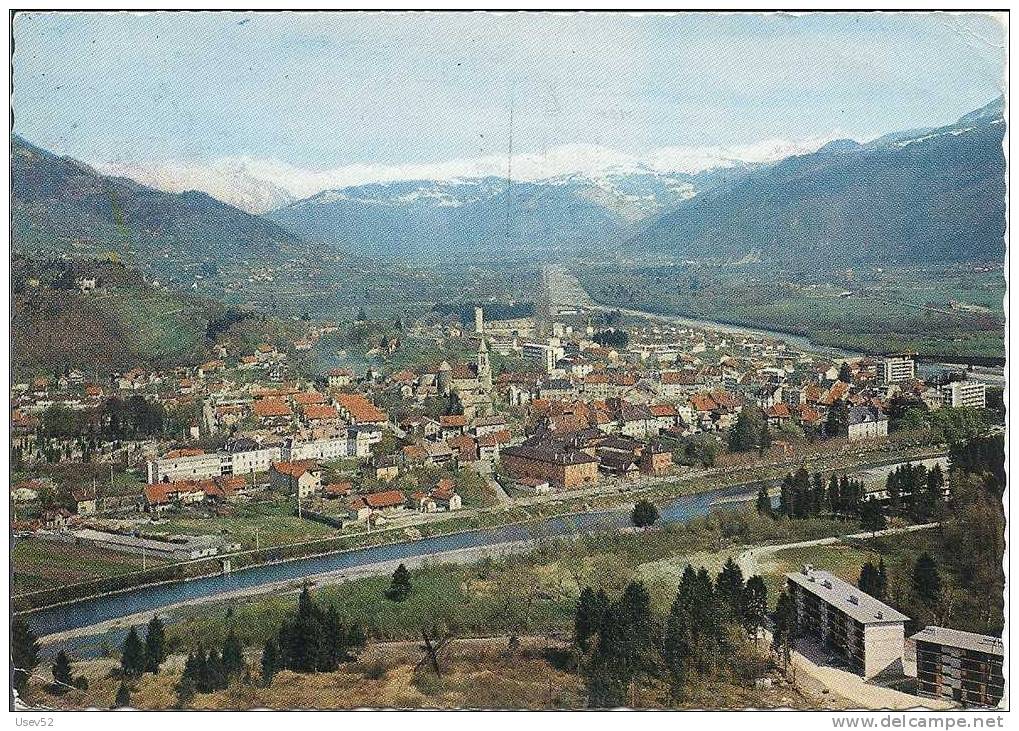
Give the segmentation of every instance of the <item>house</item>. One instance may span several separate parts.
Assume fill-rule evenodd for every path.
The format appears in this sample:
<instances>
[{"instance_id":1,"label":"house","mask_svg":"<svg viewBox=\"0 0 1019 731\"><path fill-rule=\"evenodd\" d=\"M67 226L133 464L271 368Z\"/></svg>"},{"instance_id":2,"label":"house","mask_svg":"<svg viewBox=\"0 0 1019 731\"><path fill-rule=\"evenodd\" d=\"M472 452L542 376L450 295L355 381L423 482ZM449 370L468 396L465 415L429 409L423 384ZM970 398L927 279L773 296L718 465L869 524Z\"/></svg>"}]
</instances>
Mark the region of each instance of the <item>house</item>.
<instances>
[{"instance_id":1,"label":"house","mask_svg":"<svg viewBox=\"0 0 1019 731\"><path fill-rule=\"evenodd\" d=\"M765 416L770 427L777 429L792 419L792 413L788 404L780 401L768 406L765 410Z\"/></svg>"},{"instance_id":2,"label":"house","mask_svg":"<svg viewBox=\"0 0 1019 731\"><path fill-rule=\"evenodd\" d=\"M417 491L411 495L411 501L415 508L419 512L432 513L437 511L437 504L427 492Z\"/></svg>"},{"instance_id":3,"label":"house","mask_svg":"<svg viewBox=\"0 0 1019 731\"><path fill-rule=\"evenodd\" d=\"M381 481L389 482L395 479L399 476L400 470L399 464L395 455L386 455L377 458L371 466L371 471L374 478Z\"/></svg>"},{"instance_id":4,"label":"house","mask_svg":"<svg viewBox=\"0 0 1019 731\"><path fill-rule=\"evenodd\" d=\"M72 498L76 507L76 511L79 516L93 515L97 512L98 502L95 488L79 487L72 490Z\"/></svg>"},{"instance_id":5,"label":"house","mask_svg":"<svg viewBox=\"0 0 1019 731\"><path fill-rule=\"evenodd\" d=\"M350 385L353 380L353 374L350 370L339 368L334 368L327 372L327 382L329 387L334 388L342 388Z\"/></svg>"},{"instance_id":6,"label":"house","mask_svg":"<svg viewBox=\"0 0 1019 731\"><path fill-rule=\"evenodd\" d=\"M456 492L454 482L449 478L444 478L440 479L436 487L431 490L430 495L438 510L442 510L451 511L460 509L462 505L461 497Z\"/></svg>"},{"instance_id":7,"label":"house","mask_svg":"<svg viewBox=\"0 0 1019 731\"><path fill-rule=\"evenodd\" d=\"M551 493L553 489L551 484L547 480L539 478L523 477L519 477L514 480L515 487L521 491L536 495L547 494Z\"/></svg>"},{"instance_id":8,"label":"house","mask_svg":"<svg viewBox=\"0 0 1019 731\"><path fill-rule=\"evenodd\" d=\"M286 494L296 494L301 500L314 495L321 487L322 469L315 460L302 460L294 462L280 462L272 465L269 471L271 488Z\"/></svg>"},{"instance_id":9,"label":"house","mask_svg":"<svg viewBox=\"0 0 1019 731\"><path fill-rule=\"evenodd\" d=\"M63 507L57 509L44 511L41 516L41 520L43 527L49 530L58 530L67 526L71 518L71 513Z\"/></svg>"},{"instance_id":10,"label":"house","mask_svg":"<svg viewBox=\"0 0 1019 731\"><path fill-rule=\"evenodd\" d=\"M466 433L467 419L465 415L460 414L458 415L442 415L439 420L441 437L445 440L457 436L457 435Z\"/></svg>"},{"instance_id":11,"label":"house","mask_svg":"<svg viewBox=\"0 0 1019 731\"><path fill-rule=\"evenodd\" d=\"M500 430L502 431L488 432L481 435L477 438L478 455L478 459L493 462L499 461L499 456L500 450L503 446L508 445L511 439L511 433L507 430Z\"/></svg>"},{"instance_id":12,"label":"house","mask_svg":"<svg viewBox=\"0 0 1019 731\"><path fill-rule=\"evenodd\" d=\"M173 482L162 482L144 485L143 496L146 509L153 512L159 512L175 504L187 505L205 501L206 494L197 481L186 480Z\"/></svg>"},{"instance_id":13,"label":"house","mask_svg":"<svg viewBox=\"0 0 1019 731\"><path fill-rule=\"evenodd\" d=\"M379 511L385 513L391 513L403 511L405 509L407 501L404 493L399 490L390 490L382 492L372 493L361 497L368 507L373 511Z\"/></svg>"},{"instance_id":14,"label":"house","mask_svg":"<svg viewBox=\"0 0 1019 731\"><path fill-rule=\"evenodd\" d=\"M888 418L868 407L850 407L848 411L848 418L847 435L850 441L879 438L888 435Z\"/></svg>"},{"instance_id":15,"label":"house","mask_svg":"<svg viewBox=\"0 0 1019 731\"><path fill-rule=\"evenodd\" d=\"M673 467L673 457L672 452L665 447L659 444L651 444L644 449L639 462L640 471L645 474L656 475L661 475L666 473Z\"/></svg>"},{"instance_id":16,"label":"house","mask_svg":"<svg viewBox=\"0 0 1019 731\"><path fill-rule=\"evenodd\" d=\"M362 425L384 425L388 420L388 415L379 409L362 395L358 394L341 393L336 396L335 400L341 414L353 424Z\"/></svg>"},{"instance_id":17,"label":"house","mask_svg":"<svg viewBox=\"0 0 1019 731\"><path fill-rule=\"evenodd\" d=\"M659 431L670 429L677 426L680 421L679 412L674 404L653 404L648 407L651 413L654 417Z\"/></svg>"},{"instance_id":18,"label":"house","mask_svg":"<svg viewBox=\"0 0 1019 731\"><path fill-rule=\"evenodd\" d=\"M342 482L330 483L323 486L322 490L323 496L327 499L346 498L352 494L352 483L348 481Z\"/></svg>"}]
</instances>

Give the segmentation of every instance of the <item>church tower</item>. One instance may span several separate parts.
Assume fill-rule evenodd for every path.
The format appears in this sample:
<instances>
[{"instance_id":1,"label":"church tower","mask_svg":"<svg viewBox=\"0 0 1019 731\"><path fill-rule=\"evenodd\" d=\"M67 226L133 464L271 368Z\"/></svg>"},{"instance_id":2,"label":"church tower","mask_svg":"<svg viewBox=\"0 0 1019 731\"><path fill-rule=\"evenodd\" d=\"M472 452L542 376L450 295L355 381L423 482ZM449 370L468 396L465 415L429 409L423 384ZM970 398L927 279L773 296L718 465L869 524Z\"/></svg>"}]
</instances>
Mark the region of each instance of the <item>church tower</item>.
<instances>
[{"instance_id":1,"label":"church tower","mask_svg":"<svg viewBox=\"0 0 1019 731\"><path fill-rule=\"evenodd\" d=\"M484 338L481 338L479 345L477 357L477 369L479 386L486 394L491 392L493 382L492 375L492 371L487 344Z\"/></svg>"}]
</instances>

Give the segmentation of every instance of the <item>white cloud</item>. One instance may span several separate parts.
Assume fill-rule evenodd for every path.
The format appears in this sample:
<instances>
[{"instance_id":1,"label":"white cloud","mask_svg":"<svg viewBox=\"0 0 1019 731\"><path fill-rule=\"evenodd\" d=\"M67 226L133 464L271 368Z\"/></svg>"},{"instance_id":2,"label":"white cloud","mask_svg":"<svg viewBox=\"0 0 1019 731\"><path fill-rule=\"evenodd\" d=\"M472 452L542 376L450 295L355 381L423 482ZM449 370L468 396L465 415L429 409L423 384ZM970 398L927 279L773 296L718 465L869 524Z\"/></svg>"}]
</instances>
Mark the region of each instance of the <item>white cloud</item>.
<instances>
[{"instance_id":1,"label":"white cloud","mask_svg":"<svg viewBox=\"0 0 1019 731\"><path fill-rule=\"evenodd\" d=\"M326 190L366 184L413 180L448 181L492 176L505 177L509 174L509 159L502 154L421 164L389 165L357 163L324 170L302 169L281 161L240 156L226 157L203 163L173 161L96 163L95 167L103 173L131 178L145 185L169 192L199 190L249 212L261 213ZM621 173L642 171L686 173L690 174L745 163L767 163L797 154L811 152L837 137L832 136L796 141L772 139L746 145L697 147L675 146L653 149L640 156L593 144L568 144L555 147L541 153L515 154L512 160L512 176L514 180L537 181L572 174L596 177L611 172Z\"/></svg>"}]
</instances>

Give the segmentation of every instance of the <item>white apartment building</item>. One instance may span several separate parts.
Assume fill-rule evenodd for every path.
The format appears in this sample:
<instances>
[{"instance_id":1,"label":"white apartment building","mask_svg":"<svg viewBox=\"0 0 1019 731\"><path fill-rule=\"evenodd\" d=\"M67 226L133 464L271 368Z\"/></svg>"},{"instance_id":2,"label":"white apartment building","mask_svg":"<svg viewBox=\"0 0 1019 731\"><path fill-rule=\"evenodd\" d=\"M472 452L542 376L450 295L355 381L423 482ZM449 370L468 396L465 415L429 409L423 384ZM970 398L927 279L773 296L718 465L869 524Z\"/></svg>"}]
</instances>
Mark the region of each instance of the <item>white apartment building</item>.
<instances>
[{"instance_id":1,"label":"white apartment building","mask_svg":"<svg viewBox=\"0 0 1019 731\"><path fill-rule=\"evenodd\" d=\"M945 405L953 407L959 407L986 408L986 385L980 381L966 381L956 381L945 385L941 387Z\"/></svg>"},{"instance_id":2,"label":"white apartment building","mask_svg":"<svg viewBox=\"0 0 1019 731\"><path fill-rule=\"evenodd\" d=\"M880 373L884 383L893 383L911 380L915 379L915 362L911 356L892 356L884 358L881 362Z\"/></svg>"},{"instance_id":3,"label":"white apartment building","mask_svg":"<svg viewBox=\"0 0 1019 731\"><path fill-rule=\"evenodd\" d=\"M788 591L795 603L800 635L809 637L846 662L853 672L869 679L886 670L901 671L904 651L904 625L909 618L875 598L862 592L855 586L826 571L816 570L807 564L800 572L786 573Z\"/></svg>"}]
</instances>

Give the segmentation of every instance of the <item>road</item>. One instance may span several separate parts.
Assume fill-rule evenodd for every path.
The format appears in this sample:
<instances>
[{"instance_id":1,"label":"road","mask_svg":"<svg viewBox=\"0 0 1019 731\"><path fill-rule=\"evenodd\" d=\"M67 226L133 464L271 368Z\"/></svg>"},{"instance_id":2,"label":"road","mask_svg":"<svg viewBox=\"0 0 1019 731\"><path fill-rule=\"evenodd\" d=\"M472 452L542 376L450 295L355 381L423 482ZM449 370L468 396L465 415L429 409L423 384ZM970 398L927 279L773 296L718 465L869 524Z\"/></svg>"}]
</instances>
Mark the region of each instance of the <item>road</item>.
<instances>
[{"instance_id":1,"label":"road","mask_svg":"<svg viewBox=\"0 0 1019 731\"><path fill-rule=\"evenodd\" d=\"M750 548L740 553L736 560L744 576L747 577L767 572L769 564L762 564L762 560L771 557L776 553L783 550L814 546L835 544L847 539L869 539L883 536L901 534L930 529L939 526L937 522L896 528L892 528L874 532L863 532L784 544L759 546Z\"/></svg>"}]
</instances>

